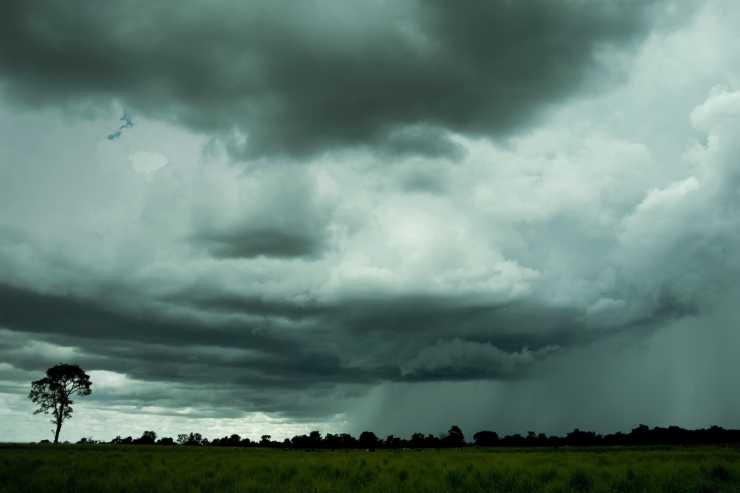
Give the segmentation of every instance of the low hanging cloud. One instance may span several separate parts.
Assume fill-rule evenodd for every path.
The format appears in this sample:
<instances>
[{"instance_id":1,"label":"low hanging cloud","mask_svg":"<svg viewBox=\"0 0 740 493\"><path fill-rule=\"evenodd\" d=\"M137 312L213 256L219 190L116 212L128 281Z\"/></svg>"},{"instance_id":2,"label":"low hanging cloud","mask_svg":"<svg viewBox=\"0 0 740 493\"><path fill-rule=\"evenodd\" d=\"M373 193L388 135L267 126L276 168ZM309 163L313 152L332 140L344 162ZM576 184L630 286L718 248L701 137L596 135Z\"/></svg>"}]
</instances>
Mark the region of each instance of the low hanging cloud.
<instances>
[{"instance_id":1,"label":"low hanging cloud","mask_svg":"<svg viewBox=\"0 0 740 493\"><path fill-rule=\"evenodd\" d=\"M302 168L277 168L261 169L245 174L229 170L207 178L201 185L205 200L194 209L191 240L195 246L203 248L216 258L252 258L260 256L278 258L308 258L320 256L326 246L328 233L327 228L331 221L332 204L321 200L318 193L316 180Z\"/></svg>"},{"instance_id":2,"label":"low hanging cloud","mask_svg":"<svg viewBox=\"0 0 740 493\"><path fill-rule=\"evenodd\" d=\"M0 68L6 95L33 105L118 100L142 114L167 119L222 138L236 157L279 156L300 157L340 147L360 146L392 154L459 157L463 150L447 136L449 132L478 136L507 135L537 119L548 106L563 101L576 92L600 88L615 69L600 54L631 49L647 34L652 18L662 12L662 2L632 2L624 9L619 2L479 1L460 3L411 1L384 3L310 1L297 6L287 2L186 1L166 7L137 0L118 2L103 9L81 2L54 1L34 3L13 0L2 6Z\"/></svg>"},{"instance_id":3,"label":"low hanging cloud","mask_svg":"<svg viewBox=\"0 0 740 493\"><path fill-rule=\"evenodd\" d=\"M521 376L523 372L537 360L545 357L559 348L555 346L548 346L532 351L525 347L519 352L508 353L491 344L466 341L457 338L450 341L439 341L434 345L424 348L413 358L402 365L401 371L403 376L410 379L422 379L427 380L437 378L444 380L458 379L465 380L484 379L488 378L503 379L515 376Z\"/></svg>"}]
</instances>

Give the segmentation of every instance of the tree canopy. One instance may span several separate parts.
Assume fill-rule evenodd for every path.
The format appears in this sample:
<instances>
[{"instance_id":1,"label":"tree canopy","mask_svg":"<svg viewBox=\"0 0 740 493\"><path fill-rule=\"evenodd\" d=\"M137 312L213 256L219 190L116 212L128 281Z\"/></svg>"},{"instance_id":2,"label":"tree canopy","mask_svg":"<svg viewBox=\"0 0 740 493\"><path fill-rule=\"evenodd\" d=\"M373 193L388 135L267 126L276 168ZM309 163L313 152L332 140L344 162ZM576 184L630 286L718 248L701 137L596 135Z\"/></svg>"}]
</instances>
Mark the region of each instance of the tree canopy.
<instances>
[{"instance_id":1,"label":"tree canopy","mask_svg":"<svg viewBox=\"0 0 740 493\"><path fill-rule=\"evenodd\" d=\"M90 395L92 383L88 374L77 365L65 364L60 363L46 370L46 377L32 382L32 387L28 397L38 406L33 414L49 414L53 417L51 421L55 426L55 432L54 443L58 443L59 435L63 422L72 416L73 410L72 406L74 402L71 397L75 395Z\"/></svg>"}]
</instances>

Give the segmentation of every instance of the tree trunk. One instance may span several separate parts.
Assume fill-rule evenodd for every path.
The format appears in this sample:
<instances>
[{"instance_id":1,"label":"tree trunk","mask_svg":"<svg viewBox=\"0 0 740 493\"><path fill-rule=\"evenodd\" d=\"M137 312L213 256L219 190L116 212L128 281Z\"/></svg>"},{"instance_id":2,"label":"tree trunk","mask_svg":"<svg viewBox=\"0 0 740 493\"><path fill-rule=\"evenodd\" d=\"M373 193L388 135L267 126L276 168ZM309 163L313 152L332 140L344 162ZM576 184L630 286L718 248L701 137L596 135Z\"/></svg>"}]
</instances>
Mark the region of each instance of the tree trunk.
<instances>
[{"instance_id":1,"label":"tree trunk","mask_svg":"<svg viewBox=\"0 0 740 493\"><path fill-rule=\"evenodd\" d=\"M63 420L59 419L56 424L56 429L54 441L54 444L57 444L61 428L62 422L62 421Z\"/></svg>"}]
</instances>

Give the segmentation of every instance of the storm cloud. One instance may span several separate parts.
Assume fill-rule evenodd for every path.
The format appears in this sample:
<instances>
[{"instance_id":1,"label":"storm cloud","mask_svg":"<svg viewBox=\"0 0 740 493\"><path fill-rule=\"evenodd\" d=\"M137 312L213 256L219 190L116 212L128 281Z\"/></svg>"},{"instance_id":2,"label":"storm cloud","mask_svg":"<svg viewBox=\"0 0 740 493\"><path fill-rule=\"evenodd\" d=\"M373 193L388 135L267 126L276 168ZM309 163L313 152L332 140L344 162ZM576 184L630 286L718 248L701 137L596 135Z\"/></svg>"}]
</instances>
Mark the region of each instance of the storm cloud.
<instances>
[{"instance_id":1,"label":"storm cloud","mask_svg":"<svg viewBox=\"0 0 740 493\"><path fill-rule=\"evenodd\" d=\"M738 370L735 302L740 264L739 144L740 114L738 11L733 2L717 0L702 6L665 2L333 2L287 3L186 2L161 7L131 0L102 8L67 2L7 2L0 17L0 398L0 439L42 439L45 431L24 399L29 382L54 362L74 362L91 371L96 391L78 408L89 428L72 422L69 436L191 432L287 435L319 428L326 432L374 430L378 433L443 432L452 423L509 432L628 428L636 424L737 425L740 401L730 389ZM136 126L121 139L107 140L124 109L136 114Z\"/></svg>"},{"instance_id":2,"label":"storm cloud","mask_svg":"<svg viewBox=\"0 0 740 493\"><path fill-rule=\"evenodd\" d=\"M10 2L3 6L0 64L7 94L32 105L118 99L138 113L182 123L198 131L221 137L235 156L254 157L269 155L300 157L338 148L368 146L395 154L413 153L429 156L458 156L463 150L450 139L450 133L507 136L538 118L547 107L582 91L591 92L608 85L617 68L606 63L613 52L630 51L649 31L652 17L660 14L660 5L649 2L560 2L473 1L462 5L445 2L330 2L318 0L299 4L288 2L189 1L155 8L145 1L121 1L104 9L82 2Z\"/></svg>"}]
</instances>

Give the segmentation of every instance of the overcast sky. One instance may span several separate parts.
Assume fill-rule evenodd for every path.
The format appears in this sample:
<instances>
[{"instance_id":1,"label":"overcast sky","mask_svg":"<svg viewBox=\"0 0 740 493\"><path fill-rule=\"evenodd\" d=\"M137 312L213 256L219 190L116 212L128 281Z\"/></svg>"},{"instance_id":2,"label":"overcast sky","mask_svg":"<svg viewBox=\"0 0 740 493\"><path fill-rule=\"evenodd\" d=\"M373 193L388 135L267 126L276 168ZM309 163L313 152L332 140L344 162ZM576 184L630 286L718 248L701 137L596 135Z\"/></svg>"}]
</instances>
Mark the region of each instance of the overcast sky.
<instances>
[{"instance_id":1,"label":"overcast sky","mask_svg":"<svg viewBox=\"0 0 740 493\"><path fill-rule=\"evenodd\" d=\"M685 1L304 1L117 1L102 6L88 2L9 0L0 7L0 442L50 438L48 418L32 415L29 384L56 362L78 363L93 376L93 395L81 399L61 438L137 436L147 428L169 436L196 430L211 438L234 432L256 439L265 432L279 438L305 432L439 433L458 423L469 436L476 430L560 433L579 427L604 432L659 425L740 427L740 254L740 5L733 0Z\"/></svg>"}]
</instances>

